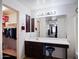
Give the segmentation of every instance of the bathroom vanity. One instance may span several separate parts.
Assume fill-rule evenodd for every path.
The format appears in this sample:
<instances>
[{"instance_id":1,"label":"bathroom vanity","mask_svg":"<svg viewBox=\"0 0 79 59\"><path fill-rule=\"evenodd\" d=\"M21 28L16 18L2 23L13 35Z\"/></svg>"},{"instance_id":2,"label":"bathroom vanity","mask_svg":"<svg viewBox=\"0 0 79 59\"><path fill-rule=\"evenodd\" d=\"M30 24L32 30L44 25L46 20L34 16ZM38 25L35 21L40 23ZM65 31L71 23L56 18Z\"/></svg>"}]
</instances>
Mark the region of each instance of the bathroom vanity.
<instances>
[{"instance_id":1,"label":"bathroom vanity","mask_svg":"<svg viewBox=\"0 0 79 59\"><path fill-rule=\"evenodd\" d=\"M43 17L35 18L34 23L34 32L29 32L29 37L28 39L28 34L26 31L27 36L26 34L25 45L25 55L28 57L33 57L37 59L47 59L43 57L47 56L46 53L47 55L45 47L47 46L50 47L50 46L56 48L55 52L56 50L55 54L56 52L55 56L61 59L61 58L66 59L67 59L67 49L69 48L69 44L66 38L67 38L67 32L66 27L67 29L66 23L67 25L66 20L66 15L58 15L60 16L55 16ZM63 47L64 49L65 50L62 49ZM65 55L64 53L65 51ZM60 49L62 50L59 50Z\"/></svg>"},{"instance_id":2,"label":"bathroom vanity","mask_svg":"<svg viewBox=\"0 0 79 59\"><path fill-rule=\"evenodd\" d=\"M67 50L69 47L69 41L68 43L67 39L63 39L62 37L62 39L56 38L28 38L30 39L26 39L25 42L25 55L28 57L32 57L38 59L45 59L45 55L46 53L45 48L44 50L45 45L55 47L64 48L65 53L64 56L65 54L65 59L67 59Z\"/></svg>"}]
</instances>

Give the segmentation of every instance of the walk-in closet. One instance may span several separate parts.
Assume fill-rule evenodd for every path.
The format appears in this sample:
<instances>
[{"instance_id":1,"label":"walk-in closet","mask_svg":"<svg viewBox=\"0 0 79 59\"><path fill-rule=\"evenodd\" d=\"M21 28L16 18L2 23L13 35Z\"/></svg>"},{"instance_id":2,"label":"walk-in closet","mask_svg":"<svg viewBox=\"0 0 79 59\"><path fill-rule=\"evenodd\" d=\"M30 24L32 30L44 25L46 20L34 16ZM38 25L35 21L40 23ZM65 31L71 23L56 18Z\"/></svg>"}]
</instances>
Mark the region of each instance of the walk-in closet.
<instances>
[{"instance_id":1,"label":"walk-in closet","mask_svg":"<svg viewBox=\"0 0 79 59\"><path fill-rule=\"evenodd\" d=\"M10 59L16 59L17 53L17 12L13 10L13 9L8 7L4 5L2 7L3 14L2 18L3 22L2 21L3 30L2 28L3 33L2 31L3 41L3 59L9 58Z\"/></svg>"}]
</instances>

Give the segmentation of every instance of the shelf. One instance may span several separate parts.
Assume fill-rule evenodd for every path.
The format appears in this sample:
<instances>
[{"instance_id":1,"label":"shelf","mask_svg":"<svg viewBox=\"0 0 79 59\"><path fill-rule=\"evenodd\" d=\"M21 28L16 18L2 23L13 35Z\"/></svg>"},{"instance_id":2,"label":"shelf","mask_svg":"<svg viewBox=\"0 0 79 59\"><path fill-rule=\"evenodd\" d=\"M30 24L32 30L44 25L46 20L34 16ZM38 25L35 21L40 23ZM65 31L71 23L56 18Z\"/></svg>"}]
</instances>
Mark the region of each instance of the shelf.
<instances>
[{"instance_id":1,"label":"shelf","mask_svg":"<svg viewBox=\"0 0 79 59\"><path fill-rule=\"evenodd\" d=\"M12 55L10 56L15 56L16 58L17 55L16 50L10 49L4 49L3 52L5 54Z\"/></svg>"}]
</instances>

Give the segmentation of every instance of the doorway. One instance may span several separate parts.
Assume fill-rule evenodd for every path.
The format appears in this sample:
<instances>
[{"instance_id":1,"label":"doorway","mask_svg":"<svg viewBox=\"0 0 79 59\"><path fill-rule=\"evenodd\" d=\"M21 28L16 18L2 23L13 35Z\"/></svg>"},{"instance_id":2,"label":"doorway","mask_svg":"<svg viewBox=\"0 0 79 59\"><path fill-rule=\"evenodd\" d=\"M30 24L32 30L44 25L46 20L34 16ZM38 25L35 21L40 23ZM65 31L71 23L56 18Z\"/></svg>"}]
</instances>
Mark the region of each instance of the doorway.
<instances>
[{"instance_id":1,"label":"doorway","mask_svg":"<svg viewBox=\"0 0 79 59\"><path fill-rule=\"evenodd\" d=\"M3 44L2 42L3 46L2 44L3 48L2 46L3 50L2 48L3 54L3 59L9 58L10 59L17 59L17 44L18 40L17 42L18 36L18 30L17 32L18 28L18 15L19 17L18 11L14 10L14 9L9 7L5 5L3 5L2 8L3 15L2 18L2 32Z\"/></svg>"}]
</instances>

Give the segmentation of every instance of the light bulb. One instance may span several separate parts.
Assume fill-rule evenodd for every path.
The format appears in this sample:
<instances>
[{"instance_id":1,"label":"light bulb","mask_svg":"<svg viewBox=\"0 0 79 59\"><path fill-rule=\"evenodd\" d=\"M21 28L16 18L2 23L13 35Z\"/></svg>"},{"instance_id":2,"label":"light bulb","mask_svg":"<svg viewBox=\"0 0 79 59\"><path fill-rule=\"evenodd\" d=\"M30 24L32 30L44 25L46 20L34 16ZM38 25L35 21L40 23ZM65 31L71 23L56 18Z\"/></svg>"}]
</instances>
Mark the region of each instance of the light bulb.
<instances>
[{"instance_id":1,"label":"light bulb","mask_svg":"<svg viewBox=\"0 0 79 59\"><path fill-rule=\"evenodd\" d=\"M2 6L2 11L5 11L3 10L8 9L4 6Z\"/></svg>"}]
</instances>

